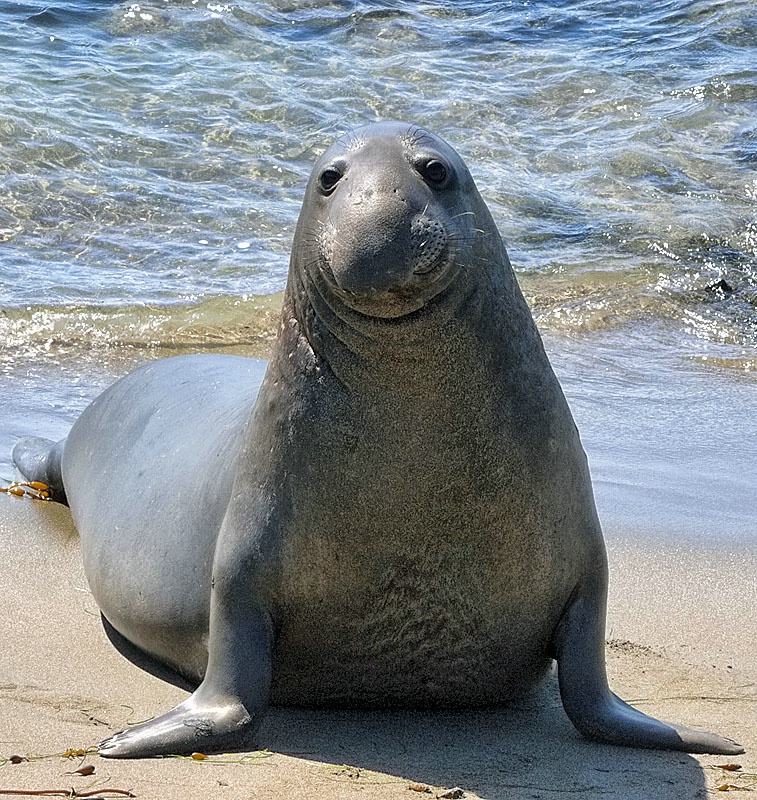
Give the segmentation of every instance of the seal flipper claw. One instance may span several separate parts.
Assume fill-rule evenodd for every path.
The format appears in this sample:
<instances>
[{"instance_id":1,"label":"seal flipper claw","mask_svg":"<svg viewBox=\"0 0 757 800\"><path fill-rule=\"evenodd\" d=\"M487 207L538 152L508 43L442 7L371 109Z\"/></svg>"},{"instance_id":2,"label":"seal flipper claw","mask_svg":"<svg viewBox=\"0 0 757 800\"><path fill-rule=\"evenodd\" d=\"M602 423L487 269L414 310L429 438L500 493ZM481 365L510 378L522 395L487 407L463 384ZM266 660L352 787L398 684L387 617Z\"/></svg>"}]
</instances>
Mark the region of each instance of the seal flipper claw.
<instances>
[{"instance_id":1,"label":"seal flipper claw","mask_svg":"<svg viewBox=\"0 0 757 800\"><path fill-rule=\"evenodd\" d=\"M50 490L51 499L67 505L66 495L61 472L61 461L66 439L56 442L40 437L27 437L17 442L12 451L12 460L23 476L30 481L37 481L47 484Z\"/></svg>"},{"instance_id":2,"label":"seal flipper claw","mask_svg":"<svg viewBox=\"0 0 757 800\"><path fill-rule=\"evenodd\" d=\"M744 752L744 748L735 742L719 735L661 721L649 716L627 704L610 690L607 682L604 653L605 602L603 593L577 594L565 611L557 627L554 641L558 666L558 678L563 705L570 720L584 737L605 743L642 748L675 750L692 753L736 755Z\"/></svg>"}]
</instances>

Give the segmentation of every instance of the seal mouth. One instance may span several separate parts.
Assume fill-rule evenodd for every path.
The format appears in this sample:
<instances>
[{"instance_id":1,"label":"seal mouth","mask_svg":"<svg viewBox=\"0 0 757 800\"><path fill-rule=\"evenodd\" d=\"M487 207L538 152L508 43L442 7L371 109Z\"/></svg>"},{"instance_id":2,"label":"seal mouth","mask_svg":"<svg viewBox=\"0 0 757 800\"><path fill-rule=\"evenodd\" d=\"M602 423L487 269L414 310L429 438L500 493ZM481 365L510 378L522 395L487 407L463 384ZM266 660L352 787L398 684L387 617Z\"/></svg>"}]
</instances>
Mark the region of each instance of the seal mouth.
<instances>
[{"instance_id":1,"label":"seal mouth","mask_svg":"<svg viewBox=\"0 0 757 800\"><path fill-rule=\"evenodd\" d=\"M435 297L443 292L453 280L455 270L447 269L453 264L451 259L441 253L432 258L428 258L411 272L408 280L391 286L379 288L352 289L342 286L336 278L327 260L323 258L319 259L319 273L329 293L348 308L366 316L387 319L395 319L413 314L425 306Z\"/></svg>"}]
</instances>

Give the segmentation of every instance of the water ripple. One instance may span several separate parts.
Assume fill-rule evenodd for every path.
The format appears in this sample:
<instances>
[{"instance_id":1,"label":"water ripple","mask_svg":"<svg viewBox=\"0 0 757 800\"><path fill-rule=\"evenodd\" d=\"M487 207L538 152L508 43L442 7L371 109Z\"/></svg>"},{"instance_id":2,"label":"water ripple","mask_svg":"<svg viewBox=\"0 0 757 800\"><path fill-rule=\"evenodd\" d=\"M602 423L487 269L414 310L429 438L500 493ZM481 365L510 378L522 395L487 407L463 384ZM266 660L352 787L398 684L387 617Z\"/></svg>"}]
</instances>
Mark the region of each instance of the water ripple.
<instances>
[{"instance_id":1,"label":"water ripple","mask_svg":"<svg viewBox=\"0 0 757 800\"><path fill-rule=\"evenodd\" d=\"M383 118L406 118L437 129L459 147L490 205L544 325L571 333L653 317L713 345L755 346L755 128L757 16L752 3L669 0L654 4L584 0L574 3L326 0L261 2L42 0L4 4L0 12L3 103L0 107L0 179L4 200L0 213L0 305L8 311L36 307L63 309L80 302L115 310L145 306L177 309L200 300L281 290L301 194L312 162L332 138L351 126ZM715 298L706 289L722 280L734 291Z\"/></svg>"}]
</instances>

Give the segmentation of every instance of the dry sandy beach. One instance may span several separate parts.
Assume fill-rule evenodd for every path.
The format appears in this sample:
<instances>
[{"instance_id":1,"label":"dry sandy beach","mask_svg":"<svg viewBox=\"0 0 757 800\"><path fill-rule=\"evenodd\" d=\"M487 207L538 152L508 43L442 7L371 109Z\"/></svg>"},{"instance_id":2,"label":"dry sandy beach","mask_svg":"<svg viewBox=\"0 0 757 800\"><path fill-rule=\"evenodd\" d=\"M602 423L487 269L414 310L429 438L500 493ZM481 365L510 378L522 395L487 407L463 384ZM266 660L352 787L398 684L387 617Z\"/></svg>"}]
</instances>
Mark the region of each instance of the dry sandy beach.
<instances>
[{"instance_id":1,"label":"dry sandy beach","mask_svg":"<svg viewBox=\"0 0 757 800\"><path fill-rule=\"evenodd\" d=\"M113 799L130 792L138 798L402 798L443 796L446 790L459 787L467 798L700 798L719 788L757 790L757 548L678 550L672 545L635 545L615 531L607 534L611 566L607 656L612 685L625 699L658 716L717 731L741 742L748 752L735 758L641 751L598 745L580 739L566 718L552 686L514 708L461 713L358 713L273 709L259 737L265 751L197 761L186 759L110 761L93 754L63 759L64 751L89 748L109 733L171 707L186 691L143 671L126 659L108 640L83 575L76 536L67 509L56 504L0 495L0 614L3 619L0 666L0 794L65 790ZM89 776L74 772L86 764L95 768ZM733 772L720 768L730 762L742 766Z\"/></svg>"}]
</instances>

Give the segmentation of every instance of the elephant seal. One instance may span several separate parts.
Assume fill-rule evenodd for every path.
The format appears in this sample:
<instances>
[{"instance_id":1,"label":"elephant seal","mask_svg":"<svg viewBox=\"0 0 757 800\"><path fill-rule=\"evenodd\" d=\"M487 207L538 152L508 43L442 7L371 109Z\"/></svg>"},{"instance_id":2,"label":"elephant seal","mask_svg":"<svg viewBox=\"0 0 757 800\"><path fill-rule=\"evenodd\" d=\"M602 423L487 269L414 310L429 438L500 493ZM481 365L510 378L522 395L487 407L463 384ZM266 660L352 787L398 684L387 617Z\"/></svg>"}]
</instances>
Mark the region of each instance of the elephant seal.
<instances>
[{"instance_id":1,"label":"elephant seal","mask_svg":"<svg viewBox=\"0 0 757 800\"><path fill-rule=\"evenodd\" d=\"M368 707L467 707L506 703L536 685L556 658L563 706L578 730L591 739L623 745L734 754L740 746L716 735L659 722L630 707L610 692L605 675L604 642L607 565L587 464L576 428L492 219L462 159L441 138L411 124L383 123L358 129L331 145L314 168L297 226L278 336L260 388L255 364L247 359L204 355L173 358L143 366L104 392L83 412L62 444L33 442L17 446L13 457L26 476L62 486L78 528L90 587L105 617L127 640L200 684L195 692L173 710L101 742L102 756L135 757L249 748L268 704Z\"/></svg>"}]
</instances>

